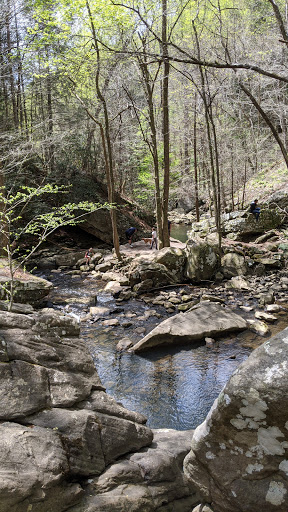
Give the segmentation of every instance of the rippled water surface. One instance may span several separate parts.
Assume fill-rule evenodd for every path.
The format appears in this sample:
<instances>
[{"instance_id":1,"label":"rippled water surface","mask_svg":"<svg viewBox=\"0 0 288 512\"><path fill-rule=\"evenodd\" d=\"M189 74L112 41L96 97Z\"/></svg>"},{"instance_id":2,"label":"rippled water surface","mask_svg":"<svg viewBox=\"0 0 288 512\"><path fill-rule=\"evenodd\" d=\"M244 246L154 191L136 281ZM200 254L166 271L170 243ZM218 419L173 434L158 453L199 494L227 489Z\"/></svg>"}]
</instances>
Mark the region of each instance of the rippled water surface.
<instances>
[{"instance_id":1,"label":"rippled water surface","mask_svg":"<svg viewBox=\"0 0 288 512\"><path fill-rule=\"evenodd\" d=\"M61 309L69 304L69 310L79 315L83 315L88 308L87 303L91 296L98 296L97 305L109 307L114 312L108 317L127 320L126 313L138 315L131 319L133 325L128 328L121 327L105 328L100 322L82 322L82 336L86 341L94 360L99 376L108 393L129 409L143 413L148 419L148 425L153 428L171 428L181 430L194 428L205 419L207 412L232 373L249 354L250 350L240 345L237 341L227 339L211 350L202 345L190 347L184 346L175 349L167 348L148 352L141 356L134 354L116 352L116 343L126 335L135 341L142 336L135 334L135 328L145 324L137 321L137 317L149 309L148 305L141 301L134 300L117 306L111 297L98 290L96 281L89 279L73 279L65 275L54 274L47 276L57 287L50 298ZM163 318L159 319L153 317L145 323L146 333L167 316L163 314Z\"/></svg>"}]
</instances>

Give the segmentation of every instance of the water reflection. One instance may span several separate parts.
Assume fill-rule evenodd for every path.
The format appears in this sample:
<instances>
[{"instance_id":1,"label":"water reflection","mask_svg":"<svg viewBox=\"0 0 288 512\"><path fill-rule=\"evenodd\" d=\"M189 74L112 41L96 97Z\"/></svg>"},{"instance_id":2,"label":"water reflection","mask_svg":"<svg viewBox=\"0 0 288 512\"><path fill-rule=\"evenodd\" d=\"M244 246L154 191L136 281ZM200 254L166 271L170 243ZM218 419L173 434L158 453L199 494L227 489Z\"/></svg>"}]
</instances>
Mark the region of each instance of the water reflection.
<instances>
[{"instance_id":1,"label":"water reflection","mask_svg":"<svg viewBox=\"0 0 288 512\"><path fill-rule=\"evenodd\" d=\"M208 349L203 344L191 346L183 346L176 349L170 347L152 351L143 355L116 352L116 346L119 340L130 332L133 337L133 327L128 330L120 327L107 329L98 322L93 323L83 322L81 333L89 348L100 378L108 393L129 409L140 412L148 418L148 425L153 428L171 428L181 430L194 428L204 420L211 406L230 376L242 361L246 359L251 351L238 343L228 340L219 343L219 348ZM48 276L58 287L51 298L55 302L61 296L62 303L56 307L65 307L65 297L70 297L70 309L78 314L82 313L88 295L98 295L97 305L116 306L112 298L97 292L95 280L74 280L66 276L52 276ZM147 309L147 305L138 301L130 301L122 306L126 312L136 311L139 317ZM158 320L152 317L145 324L150 330ZM77 299L82 294L84 304L80 304Z\"/></svg>"},{"instance_id":2,"label":"water reflection","mask_svg":"<svg viewBox=\"0 0 288 512\"><path fill-rule=\"evenodd\" d=\"M202 346L191 348L183 347L179 350L159 350L143 357L138 355L125 353L121 355L114 352L115 340L106 340L104 346L96 336L94 348L92 352L100 378L108 393L128 408L140 412L148 417L148 425L154 428L171 428L184 430L194 428L204 420L213 402L227 381L229 377L242 361L248 357L250 351L236 346L232 343L225 345L218 350L212 350ZM231 353L235 358L231 359Z\"/></svg>"},{"instance_id":3,"label":"water reflection","mask_svg":"<svg viewBox=\"0 0 288 512\"><path fill-rule=\"evenodd\" d=\"M187 225L183 223L182 224L178 224L172 223L171 230L171 237L172 237L182 242L186 242L188 237L187 236L187 232L190 228L191 231L191 226Z\"/></svg>"}]
</instances>

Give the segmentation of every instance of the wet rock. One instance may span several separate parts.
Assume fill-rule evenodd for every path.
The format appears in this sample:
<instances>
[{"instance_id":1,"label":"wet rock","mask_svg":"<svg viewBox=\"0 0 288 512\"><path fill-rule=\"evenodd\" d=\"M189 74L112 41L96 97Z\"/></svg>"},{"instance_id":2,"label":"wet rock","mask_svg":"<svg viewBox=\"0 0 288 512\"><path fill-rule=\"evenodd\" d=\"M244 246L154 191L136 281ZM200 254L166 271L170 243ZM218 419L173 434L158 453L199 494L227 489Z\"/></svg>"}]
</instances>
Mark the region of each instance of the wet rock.
<instances>
[{"instance_id":1,"label":"wet rock","mask_svg":"<svg viewBox=\"0 0 288 512\"><path fill-rule=\"evenodd\" d=\"M250 356L234 373L212 407L204 423L196 429L192 440L191 451L184 461L185 473L197 488L202 498L202 503L213 503L213 509L218 512L263 512L287 512L288 485L286 448L288 444L287 415L288 400L287 345L288 328L255 349Z\"/></svg>"},{"instance_id":2,"label":"wet rock","mask_svg":"<svg viewBox=\"0 0 288 512\"><path fill-rule=\"evenodd\" d=\"M146 350L155 346L171 344L175 345L183 343L192 343L195 341L203 340L208 337L225 333L245 329L247 325L244 319L227 309L225 309L217 303L202 302L191 310L185 313L180 313L163 321L132 348L136 352Z\"/></svg>"},{"instance_id":3,"label":"wet rock","mask_svg":"<svg viewBox=\"0 0 288 512\"><path fill-rule=\"evenodd\" d=\"M116 350L119 351L124 351L128 349L133 346L133 345L132 341L128 338L123 338L117 343Z\"/></svg>"},{"instance_id":4,"label":"wet rock","mask_svg":"<svg viewBox=\"0 0 288 512\"><path fill-rule=\"evenodd\" d=\"M264 336L269 333L269 329L268 325L264 322L259 320L248 319L247 322L248 325L250 330L261 336Z\"/></svg>"},{"instance_id":5,"label":"wet rock","mask_svg":"<svg viewBox=\"0 0 288 512\"><path fill-rule=\"evenodd\" d=\"M210 348L214 346L215 342L215 339L208 337L207 338L206 336L205 341L206 346Z\"/></svg>"},{"instance_id":6,"label":"wet rock","mask_svg":"<svg viewBox=\"0 0 288 512\"><path fill-rule=\"evenodd\" d=\"M221 258L221 272L223 273L224 277L229 278L242 275L247 275L248 269L245 258L244 256L235 252L230 252L226 254Z\"/></svg>"},{"instance_id":7,"label":"wet rock","mask_svg":"<svg viewBox=\"0 0 288 512\"><path fill-rule=\"evenodd\" d=\"M260 306L264 306L269 304L273 304L275 301L275 296L273 290L272 292L262 293L259 296L259 304Z\"/></svg>"},{"instance_id":8,"label":"wet rock","mask_svg":"<svg viewBox=\"0 0 288 512\"><path fill-rule=\"evenodd\" d=\"M263 312L264 311L256 311L255 314L255 318L261 320L263 320L269 323L274 323L277 319L277 317L271 314Z\"/></svg>"},{"instance_id":9,"label":"wet rock","mask_svg":"<svg viewBox=\"0 0 288 512\"><path fill-rule=\"evenodd\" d=\"M134 331L135 333L139 335L144 334L145 334L146 330L145 327L137 327Z\"/></svg>"},{"instance_id":10,"label":"wet rock","mask_svg":"<svg viewBox=\"0 0 288 512\"><path fill-rule=\"evenodd\" d=\"M126 301L131 299L132 297L132 291L129 289L124 289L126 290L121 289L119 294L118 297L120 299L123 301Z\"/></svg>"},{"instance_id":11,"label":"wet rock","mask_svg":"<svg viewBox=\"0 0 288 512\"><path fill-rule=\"evenodd\" d=\"M122 325L123 328L128 328L132 326L133 324L133 322L126 320L124 321L123 321L121 325ZM117 325L119 324L114 324Z\"/></svg>"},{"instance_id":12,"label":"wet rock","mask_svg":"<svg viewBox=\"0 0 288 512\"><path fill-rule=\"evenodd\" d=\"M238 290L249 290L250 288L249 284L248 283L244 278L240 276L235 276L237 277L232 277L230 281L225 284L225 287L228 288L232 288Z\"/></svg>"},{"instance_id":13,"label":"wet rock","mask_svg":"<svg viewBox=\"0 0 288 512\"><path fill-rule=\"evenodd\" d=\"M115 319L104 320L103 323L102 321L103 326L107 327L118 326L120 324L119 320L115 318Z\"/></svg>"}]
</instances>

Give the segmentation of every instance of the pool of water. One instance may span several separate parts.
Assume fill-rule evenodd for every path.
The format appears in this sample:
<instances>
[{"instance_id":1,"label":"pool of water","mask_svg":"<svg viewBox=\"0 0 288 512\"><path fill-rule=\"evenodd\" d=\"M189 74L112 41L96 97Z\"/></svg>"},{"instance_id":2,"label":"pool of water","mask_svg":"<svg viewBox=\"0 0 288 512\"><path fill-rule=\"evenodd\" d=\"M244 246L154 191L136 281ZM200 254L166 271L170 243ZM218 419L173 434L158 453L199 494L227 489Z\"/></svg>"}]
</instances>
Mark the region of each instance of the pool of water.
<instances>
[{"instance_id":1,"label":"pool of water","mask_svg":"<svg viewBox=\"0 0 288 512\"><path fill-rule=\"evenodd\" d=\"M171 237L172 237L182 242L186 242L188 238L187 235L187 230L188 232L190 228L192 227L183 223L182 224L178 224L172 223L171 228Z\"/></svg>"},{"instance_id":2,"label":"pool of water","mask_svg":"<svg viewBox=\"0 0 288 512\"><path fill-rule=\"evenodd\" d=\"M242 346L236 339L226 339L211 350L202 344L172 348L155 349L142 355L125 352L121 353L116 350L116 345L123 337L128 336L135 341L142 337L135 333L135 328L144 325L141 321L137 322L137 318L150 308L142 301L133 300L117 306L111 296L99 291L99 283L92 279L74 279L64 274L52 274L46 277L57 285L50 298L58 309L68 309L75 314L82 315L88 310L89 297L97 295L97 306L108 306L113 312L108 318L124 318L127 313L135 315L132 326L128 328L120 327L104 327L100 321L96 322L87 321L81 322L81 336L87 343L102 383L110 395L129 409L142 413L148 418L147 424L152 428L168 428L182 430L194 428L204 420L213 402L233 372L251 353L251 348ZM154 317L145 322L146 333L167 316L163 308L163 316L160 320Z\"/></svg>"}]
</instances>

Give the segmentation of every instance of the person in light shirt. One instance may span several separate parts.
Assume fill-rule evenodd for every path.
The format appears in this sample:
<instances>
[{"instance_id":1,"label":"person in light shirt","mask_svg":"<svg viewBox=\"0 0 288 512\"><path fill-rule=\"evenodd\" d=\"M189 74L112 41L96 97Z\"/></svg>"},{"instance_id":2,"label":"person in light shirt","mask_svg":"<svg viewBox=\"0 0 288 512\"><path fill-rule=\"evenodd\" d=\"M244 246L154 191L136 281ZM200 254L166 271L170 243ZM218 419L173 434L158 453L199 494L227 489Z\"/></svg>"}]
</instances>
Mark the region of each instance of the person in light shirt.
<instances>
[{"instance_id":1,"label":"person in light shirt","mask_svg":"<svg viewBox=\"0 0 288 512\"><path fill-rule=\"evenodd\" d=\"M152 236L151 245L150 249L152 249L154 244L155 244L155 248L157 251L157 232L155 227L153 227L152 230Z\"/></svg>"}]
</instances>

